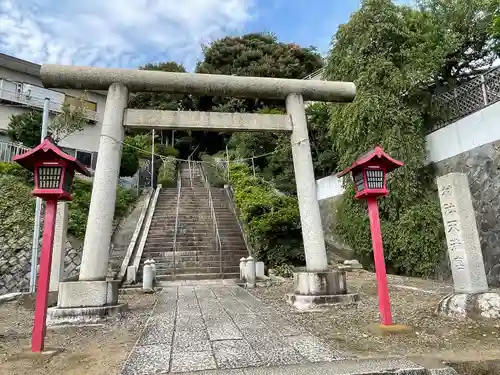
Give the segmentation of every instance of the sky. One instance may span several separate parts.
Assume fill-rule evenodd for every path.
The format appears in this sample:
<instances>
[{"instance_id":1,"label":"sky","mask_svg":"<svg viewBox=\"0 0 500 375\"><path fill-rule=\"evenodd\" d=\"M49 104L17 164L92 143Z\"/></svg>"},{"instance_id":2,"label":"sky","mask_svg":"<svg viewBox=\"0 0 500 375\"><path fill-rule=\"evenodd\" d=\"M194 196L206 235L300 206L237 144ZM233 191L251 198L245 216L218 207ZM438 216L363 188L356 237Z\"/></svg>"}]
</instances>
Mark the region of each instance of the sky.
<instances>
[{"instance_id":1,"label":"sky","mask_svg":"<svg viewBox=\"0 0 500 375\"><path fill-rule=\"evenodd\" d=\"M149 62L176 61L183 64L188 70L192 70L202 54L201 45L227 35L239 35L250 32L268 31L274 33L282 42L294 42L303 46L316 46L320 52L325 53L339 24L347 22L351 13L358 9L360 0L58 0L0 0L0 52L37 63L59 63L63 64L134 68Z\"/></svg>"}]
</instances>

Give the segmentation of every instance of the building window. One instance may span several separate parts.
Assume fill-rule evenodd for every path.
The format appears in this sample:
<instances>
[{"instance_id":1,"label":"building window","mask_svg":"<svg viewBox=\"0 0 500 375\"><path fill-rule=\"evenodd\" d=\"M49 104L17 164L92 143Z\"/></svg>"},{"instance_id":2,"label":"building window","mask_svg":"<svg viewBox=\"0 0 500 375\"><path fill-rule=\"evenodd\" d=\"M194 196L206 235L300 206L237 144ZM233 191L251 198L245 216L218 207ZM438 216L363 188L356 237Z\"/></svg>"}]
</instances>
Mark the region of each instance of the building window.
<instances>
[{"instance_id":1,"label":"building window","mask_svg":"<svg viewBox=\"0 0 500 375\"><path fill-rule=\"evenodd\" d=\"M92 153L90 152L76 150L76 157L78 161L79 161L85 166L89 168L93 167L92 166Z\"/></svg>"},{"instance_id":2,"label":"building window","mask_svg":"<svg viewBox=\"0 0 500 375\"><path fill-rule=\"evenodd\" d=\"M62 147L62 151L69 155L73 156L74 157L86 167L91 169L95 169L96 162L97 158L97 153L93 153L91 152Z\"/></svg>"},{"instance_id":3,"label":"building window","mask_svg":"<svg viewBox=\"0 0 500 375\"><path fill-rule=\"evenodd\" d=\"M93 112L97 112L97 103L86 100L84 100L80 98L68 95L65 95L65 104L70 104L68 105L77 107L79 106L81 102L83 102L85 109L86 109Z\"/></svg>"}]
</instances>

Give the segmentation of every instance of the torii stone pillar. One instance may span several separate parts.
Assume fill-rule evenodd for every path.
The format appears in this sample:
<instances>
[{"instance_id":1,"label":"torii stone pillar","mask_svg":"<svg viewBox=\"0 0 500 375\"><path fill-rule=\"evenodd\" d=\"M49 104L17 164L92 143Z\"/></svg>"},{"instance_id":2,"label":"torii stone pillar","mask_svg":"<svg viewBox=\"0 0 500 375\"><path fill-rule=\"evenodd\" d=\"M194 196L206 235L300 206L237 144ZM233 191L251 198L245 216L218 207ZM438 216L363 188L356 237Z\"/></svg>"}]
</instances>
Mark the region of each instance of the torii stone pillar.
<instances>
[{"instance_id":1,"label":"torii stone pillar","mask_svg":"<svg viewBox=\"0 0 500 375\"><path fill-rule=\"evenodd\" d=\"M135 110L135 115L126 109L128 92L148 91L246 98L286 99L288 115L244 115L233 114L232 123L222 126L227 131L272 131L281 126L280 131L291 131L292 150L301 220L307 271L295 274L296 287L294 295L289 296L289 302L298 309L308 309L327 306L345 302L355 302L356 296L346 295L345 273L329 272L319 209L316 197L316 186L303 101L351 102L355 95L354 83L342 82L230 76L203 74L181 73L65 66L48 64L41 67L41 78L45 87L96 90L109 90L104 116L87 229L79 283L75 288L61 285L60 296L66 293L69 299L75 299L72 305L59 300L58 307L96 306L106 306L114 302L102 296L106 275L119 170L125 118L128 126L158 129L166 128L175 129L188 128L212 131L219 129L215 122L228 120L225 115L205 113L204 117L210 120L202 124L197 123L187 126L180 123L181 112ZM269 126L275 120L281 122L279 126ZM137 122L132 122L129 117L138 116ZM196 113L189 112L189 119L196 117ZM174 122L165 123L167 118ZM75 293L78 298L70 298Z\"/></svg>"},{"instance_id":2,"label":"torii stone pillar","mask_svg":"<svg viewBox=\"0 0 500 375\"><path fill-rule=\"evenodd\" d=\"M123 118L125 109L128 103L128 89L122 84L113 84L109 86L103 120L100 139L98 157L94 176L92 193L90 205L83 251L79 277L80 281L105 280L108 268L109 253L116 199L116 191L119 179L122 145L124 137Z\"/></svg>"},{"instance_id":3,"label":"torii stone pillar","mask_svg":"<svg viewBox=\"0 0 500 375\"><path fill-rule=\"evenodd\" d=\"M316 185L307 125L305 110L302 96L297 94L290 94L286 100L286 105L287 111L291 118L293 128L291 138L291 144L300 216L307 271L327 271L328 265L321 219L319 205L317 198Z\"/></svg>"}]
</instances>

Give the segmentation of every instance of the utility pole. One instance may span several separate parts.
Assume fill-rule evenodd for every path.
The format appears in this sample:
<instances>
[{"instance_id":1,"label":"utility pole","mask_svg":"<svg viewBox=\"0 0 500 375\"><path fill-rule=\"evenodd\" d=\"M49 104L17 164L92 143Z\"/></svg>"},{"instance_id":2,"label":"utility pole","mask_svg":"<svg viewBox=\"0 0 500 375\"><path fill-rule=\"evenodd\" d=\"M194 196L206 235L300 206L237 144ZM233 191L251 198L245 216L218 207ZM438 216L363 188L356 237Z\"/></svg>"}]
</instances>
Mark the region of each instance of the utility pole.
<instances>
[{"instance_id":1,"label":"utility pole","mask_svg":"<svg viewBox=\"0 0 500 375\"><path fill-rule=\"evenodd\" d=\"M37 197L36 200L35 215L35 219L32 243L31 273L30 276L30 293L35 293L36 289L37 266L38 258L40 236L41 216L42 202L43 202L41 198ZM48 132L49 114L50 99L45 97L43 108L42 124L41 135L41 143L46 137Z\"/></svg>"},{"instance_id":2,"label":"utility pole","mask_svg":"<svg viewBox=\"0 0 500 375\"><path fill-rule=\"evenodd\" d=\"M154 189L154 167L155 149L155 129L153 129L152 132L152 142L151 161L151 188Z\"/></svg>"}]
</instances>

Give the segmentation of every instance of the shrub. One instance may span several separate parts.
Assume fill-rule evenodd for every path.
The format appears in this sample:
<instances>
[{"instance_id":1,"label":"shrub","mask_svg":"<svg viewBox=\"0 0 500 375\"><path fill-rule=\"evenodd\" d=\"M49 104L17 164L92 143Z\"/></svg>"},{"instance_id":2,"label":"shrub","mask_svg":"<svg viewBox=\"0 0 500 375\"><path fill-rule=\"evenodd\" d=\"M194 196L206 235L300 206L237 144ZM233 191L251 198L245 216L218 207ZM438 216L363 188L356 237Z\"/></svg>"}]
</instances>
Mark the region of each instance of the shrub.
<instances>
[{"instance_id":1,"label":"shrub","mask_svg":"<svg viewBox=\"0 0 500 375\"><path fill-rule=\"evenodd\" d=\"M280 276L285 278L289 278L292 277L294 272L293 267L287 264L280 264L274 268L274 273L276 276Z\"/></svg>"},{"instance_id":2,"label":"shrub","mask_svg":"<svg viewBox=\"0 0 500 375\"><path fill-rule=\"evenodd\" d=\"M162 144L155 144L155 154L160 155L166 157L171 156L175 158L179 158L179 151L175 148L174 147Z\"/></svg>"},{"instance_id":3,"label":"shrub","mask_svg":"<svg viewBox=\"0 0 500 375\"><path fill-rule=\"evenodd\" d=\"M256 258L271 266L283 264L304 265L304 258L300 222L297 199L293 197L280 195L268 184L260 178L254 177L249 167L242 164L233 164L230 170L230 178L235 191L235 203L238 208L248 236L247 236Z\"/></svg>"},{"instance_id":4,"label":"shrub","mask_svg":"<svg viewBox=\"0 0 500 375\"><path fill-rule=\"evenodd\" d=\"M177 160L173 157L169 155L163 162L159 170L158 175L158 183L162 185L162 187L173 187L176 185L177 175L176 170L177 172Z\"/></svg>"},{"instance_id":5,"label":"shrub","mask_svg":"<svg viewBox=\"0 0 500 375\"><path fill-rule=\"evenodd\" d=\"M79 179L75 179L72 188L73 199L70 203L69 208L68 232L79 239L83 239L85 234L92 190L92 184L91 182ZM128 207L136 200L134 193L119 186L117 192L115 206L115 218L123 216L126 212Z\"/></svg>"},{"instance_id":6,"label":"shrub","mask_svg":"<svg viewBox=\"0 0 500 375\"><path fill-rule=\"evenodd\" d=\"M13 163L0 163L0 177L2 180L2 195L0 198L0 207L20 207L22 212L25 212L27 216L23 221L26 226L33 226L34 208L34 200L30 194L33 188L33 174L17 164ZM85 234L92 189L92 183L88 181L76 178L73 183L72 188L73 199L69 204L68 233L79 239L83 239ZM117 194L115 206L115 217L120 217L124 215L129 207L136 199L134 193L119 186L117 189Z\"/></svg>"},{"instance_id":7,"label":"shrub","mask_svg":"<svg viewBox=\"0 0 500 375\"><path fill-rule=\"evenodd\" d=\"M30 172L16 163L11 163L1 162L0 165L0 174L2 174L14 176L22 178L24 181L29 182L33 182L33 173Z\"/></svg>"},{"instance_id":8,"label":"shrub","mask_svg":"<svg viewBox=\"0 0 500 375\"><path fill-rule=\"evenodd\" d=\"M139 168L139 152L133 147L125 143L123 147L120 168L120 177L128 177L132 176L136 173Z\"/></svg>"},{"instance_id":9,"label":"shrub","mask_svg":"<svg viewBox=\"0 0 500 375\"><path fill-rule=\"evenodd\" d=\"M445 242L440 209L435 197L431 196L423 198L406 207L400 207L398 218L393 218L388 216L385 211L394 204L389 197L380 200L380 218L384 244L384 254L387 268L390 273L429 277L434 275L438 264L442 261L445 255ZM369 220L364 203L360 203L353 198L353 187L349 186L339 203L337 213L336 232L342 240L349 244L357 258L368 268L373 268L373 254Z\"/></svg>"},{"instance_id":10,"label":"shrub","mask_svg":"<svg viewBox=\"0 0 500 375\"><path fill-rule=\"evenodd\" d=\"M203 163L203 168L207 176L209 182L212 187L223 188L226 183L227 185L227 178L225 178L221 172L216 166L214 158L212 156L202 153L200 157Z\"/></svg>"}]
</instances>

